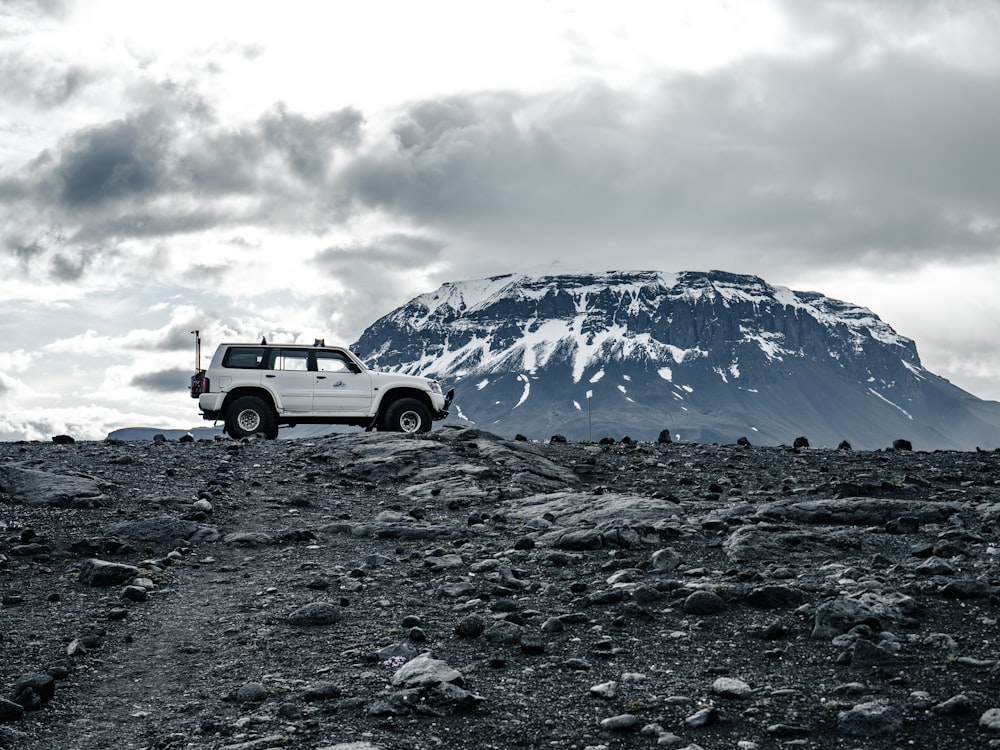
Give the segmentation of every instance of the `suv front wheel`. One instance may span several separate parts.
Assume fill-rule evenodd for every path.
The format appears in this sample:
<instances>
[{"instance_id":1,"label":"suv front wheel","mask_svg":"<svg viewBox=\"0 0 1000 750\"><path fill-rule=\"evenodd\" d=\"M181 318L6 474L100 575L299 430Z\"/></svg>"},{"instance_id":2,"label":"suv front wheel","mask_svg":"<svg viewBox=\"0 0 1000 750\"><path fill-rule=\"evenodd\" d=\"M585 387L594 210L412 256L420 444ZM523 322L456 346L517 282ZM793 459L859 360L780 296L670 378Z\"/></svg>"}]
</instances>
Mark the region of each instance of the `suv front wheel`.
<instances>
[{"instance_id":1,"label":"suv front wheel","mask_svg":"<svg viewBox=\"0 0 1000 750\"><path fill-rule=\"evenodd\" d=\"M420 401L412 398L403 398L394 402L387 408L379 426L383 430L414 434L428 432L431 428L431 414L427 407Z\"/></svg>"},{"instance_id":2,"label":"suv front wheel","mask_svg":"<svg viewBox=\"0 0 1000 750\"><path fill-rule=\"evenodd\" d=\"M228 436L238 439L255 434L262 434L266 437L272 439L277 436L277 426L274 411L261 399L250 395L236 399L227 410L225 421L225 429Z\"/></svg>"}]
</instances>

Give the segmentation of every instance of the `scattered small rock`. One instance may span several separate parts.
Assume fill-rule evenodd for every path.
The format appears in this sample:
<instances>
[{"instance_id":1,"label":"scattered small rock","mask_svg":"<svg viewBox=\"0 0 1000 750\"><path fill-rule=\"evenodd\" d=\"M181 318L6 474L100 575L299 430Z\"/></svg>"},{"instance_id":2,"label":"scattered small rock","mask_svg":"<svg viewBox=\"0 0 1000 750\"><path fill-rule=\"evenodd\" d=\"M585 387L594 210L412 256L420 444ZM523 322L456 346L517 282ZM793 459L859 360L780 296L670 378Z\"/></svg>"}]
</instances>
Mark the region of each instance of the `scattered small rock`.
<instances>
[{"instance_id":1,"label":"scattered small rock","mask_svg":"<svg viewBox=\"0 0 1000 750\"><path fill-rule=\"evenodd\" d=\"M856 705L851 709L838 714L838 727L842 733L852 736L861 737L881 736L894 734L902 724L902 716L900 710L891 705L874 702L869 702Z\"/></svg>"},{"instance_id":2,"label":"scattered small rock","mask_svg":"<svg viewBox=\"0 0 1000 750\"><path fill-rule=\"evenodd\" d=\"M288 617L288 622L293 625L306 627L330 625L339 622L343 617L342 608L329 602L313 602L293 611Z\"/></svg>"},{"instance_id":3,"label":"scattered small rock","mask_svg":"<svg viewBox=\"0 0 1000 750\"><path fill-rule=\"evenodd\" d=\"M77 581L86 585L102 587L117 585L136 577L140 571L136 566L90 558L81 565Z\"/></svg>"},{"instance_id":4,"label":"scattered small rock","mask_svg":"<svg viewBox=\"0 0 1000 750\"><path fill-rule=\"evenodd\" d=\"M727 609L726 603L719 595L714 592L705 590L699 590L689 595L685 600L683 606L684 613L695 615L713 615L721 613Z\"/></svg>"}]
</instances>

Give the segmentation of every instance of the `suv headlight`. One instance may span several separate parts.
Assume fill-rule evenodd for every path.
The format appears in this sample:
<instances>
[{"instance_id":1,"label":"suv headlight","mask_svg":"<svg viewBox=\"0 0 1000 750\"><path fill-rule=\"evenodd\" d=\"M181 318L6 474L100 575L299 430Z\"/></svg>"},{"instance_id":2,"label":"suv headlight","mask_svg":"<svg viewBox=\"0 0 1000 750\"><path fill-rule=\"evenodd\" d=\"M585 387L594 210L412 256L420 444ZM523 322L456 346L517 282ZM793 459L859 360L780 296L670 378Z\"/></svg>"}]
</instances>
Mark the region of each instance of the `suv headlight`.
<instances>
[{"instance_id":1,"label":"suv headlight","mask_svg":"<svg viewBox=\"0 0 1000 750\"><path fill-rule=\"evenodd\" d=\"M441 386L438 381L433 380L429 380L428 383L431 391L435 393L441 394L442 390Z\"/></svg>"}]
</instances>

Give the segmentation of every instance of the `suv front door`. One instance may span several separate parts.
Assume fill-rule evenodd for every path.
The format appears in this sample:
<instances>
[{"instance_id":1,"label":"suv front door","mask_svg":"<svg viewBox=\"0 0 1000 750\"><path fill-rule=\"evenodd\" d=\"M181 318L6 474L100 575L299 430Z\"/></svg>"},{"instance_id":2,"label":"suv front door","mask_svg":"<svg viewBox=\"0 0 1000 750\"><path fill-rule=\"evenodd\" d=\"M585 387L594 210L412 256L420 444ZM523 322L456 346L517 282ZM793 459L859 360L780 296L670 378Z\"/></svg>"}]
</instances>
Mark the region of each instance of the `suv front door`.
<instances>
[{"instance_id":1,"label":"suv front door","mask_svg":"<svg viewBox=\"0 0 1000 750\"><path fill-rule=\"evenodd\" d=\"M313 407L316 414L327 415L333 414L367 416L373 399L371 379L367 372L357 372L357 366L343 353L336 350L317 350L314 352L316 361L315 386L313 396Z\"/></svg>"}]
</instances>

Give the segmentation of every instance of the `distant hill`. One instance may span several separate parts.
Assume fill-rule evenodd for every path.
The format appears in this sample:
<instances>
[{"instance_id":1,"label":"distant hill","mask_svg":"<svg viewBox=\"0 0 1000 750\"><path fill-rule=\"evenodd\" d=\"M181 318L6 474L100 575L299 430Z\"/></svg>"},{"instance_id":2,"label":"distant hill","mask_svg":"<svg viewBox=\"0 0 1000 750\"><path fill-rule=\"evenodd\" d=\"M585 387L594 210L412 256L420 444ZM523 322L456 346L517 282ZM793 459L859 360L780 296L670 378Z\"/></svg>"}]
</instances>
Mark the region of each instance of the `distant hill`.
<instances>
[{"instance_id":1,"label":"distant hill","mask_svg":"<svg viewBox=\"0 0 1000 750\"><path fill-rule=\"evenodd\" d=\"M642 271L550 276L509 275L446 284L403 305L367 328L352 349L375 367L435 377L456 388L453 416L502 435L544 438L558 432L573 439L628 436L643 440L655 439L663 428L682 441L731 443L743 435L756 445L789 444L801 434L814 446L836 446L844 439L857 448L879 449L902 437L911 441L915 449L966 449L1000 447L1000 403L979 399L922 367L914 342L899 335L870 310L818 294L773 286L758 277L716 271L672 273Z\"/></svg>"}]
</instances>

